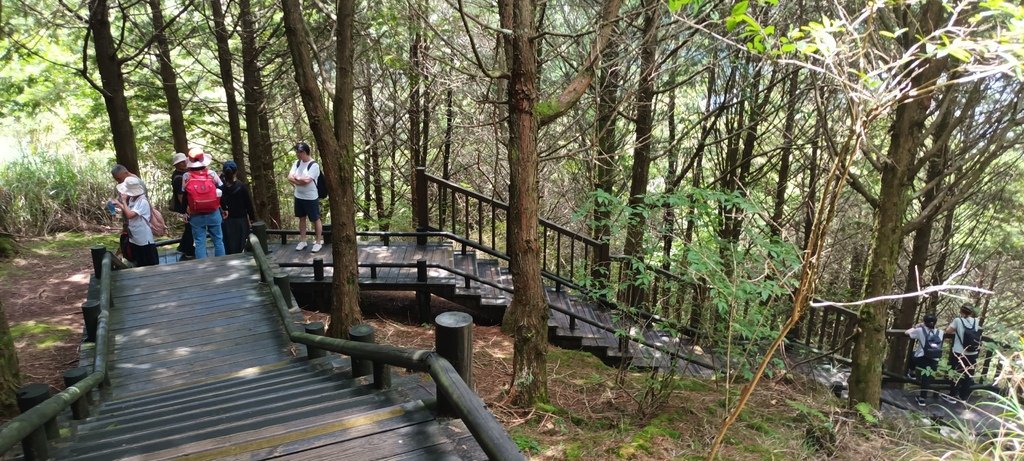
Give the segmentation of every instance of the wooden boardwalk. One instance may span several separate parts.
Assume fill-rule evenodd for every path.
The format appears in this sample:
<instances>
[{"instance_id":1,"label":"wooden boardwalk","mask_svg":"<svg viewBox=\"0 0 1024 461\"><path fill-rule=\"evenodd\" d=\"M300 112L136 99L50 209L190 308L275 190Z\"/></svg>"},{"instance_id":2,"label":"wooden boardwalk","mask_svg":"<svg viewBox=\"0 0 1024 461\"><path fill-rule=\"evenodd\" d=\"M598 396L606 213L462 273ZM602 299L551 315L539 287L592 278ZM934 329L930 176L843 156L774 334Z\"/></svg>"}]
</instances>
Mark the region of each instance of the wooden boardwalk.
<instances>
[{"instance_id":1,"label":"wooden boardwalk","mask_svg":"<svg viewBox=\"0 0 1024 461\"><path fill-rule=\"evenodd\" d=\"M275 307L269 285L261 282L253 256L242 254L113 272L109 326L113 344L109 387L93 415L73 425L73 433L58 444L52 458L69 460L244 459L325 459L350 460L423 459L478 460L486 457L461 420L438 420L431 408L434 387L423 374L394 375L391 388L377 391L369 377L353 378L349 359L332 354L316 360L306 359L304 347L291 344Z\"/></svg>"},{"instance_id":2,"label":"wooden boardwalk","mask_svg":"<svg viewBox=\"0 0 1024 461\"><path fill-rule=\"evenodd\" d=\"M274 308L268 287L260 284L258 271L251 255L233 255L178 264L114 271L112 281L113 306L110 323L115 348L110 375L116 397L148 392L278 363L296 356Z\"/></svg>"}]
</instances>

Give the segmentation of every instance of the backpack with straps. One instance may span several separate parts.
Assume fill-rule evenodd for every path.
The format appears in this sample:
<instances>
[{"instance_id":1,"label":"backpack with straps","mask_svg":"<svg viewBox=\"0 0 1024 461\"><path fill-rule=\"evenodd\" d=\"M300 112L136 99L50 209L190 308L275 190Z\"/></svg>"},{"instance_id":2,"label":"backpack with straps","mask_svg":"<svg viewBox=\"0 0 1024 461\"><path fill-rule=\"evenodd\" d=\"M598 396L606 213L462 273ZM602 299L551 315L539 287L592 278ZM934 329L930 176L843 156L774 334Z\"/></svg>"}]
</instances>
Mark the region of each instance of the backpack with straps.
<instances>
[{"instance_id":1,"label":"backpack with straps","mask_svg":"<svg viewBox=\"0 0 1024 461\"><path fill-rule=\"evenodd\" d=\"M961 324L963 327L963 336L960 338L965 354L974 354L980 351L982 340L982 329L978 328L978 320L974 319L973 325L969 328L963 319L961 319Z\"/></svg>"},{"instance_id":2,"label":"backpack with straps","mask_svg":"<svg viewBox=\"0 0 1024 461\"><path fill-rule=\"evenodd\" d=\"M167 235L167 227L164 219L160 211L150 203L151 218L147 222L155 237L162 237Z\"/></svg>"},{"instance_id":3,"label":"backpack with straps","mask_svg":"<svg viewBox=\"0 0 1024 461\"><path fill-rule=\"evenodd\" d=\"M316 185L318 195L318 199L323 199L329 197L329 192L327 186L327 178L325 173L321 167L318 177L314 181ZM307 174L311 165L316 163L315 161L311 161L307 164L306 168ZM296 170L297 170L302 160L297 160L295 166Z\"/></svg>"},{"instance_id":4,"label":"backpack with straps","mask_svg":"<svg viewBox=\"0 0 1024 461\"><path fill-rule=\"evenodd\" d=\"M942 354L942 342L939 330L935 329L931 329L930 331L924 327L921 327L922 331L922 337L921 342L923 354L924 357L930 359L939 359Z\"/></svg>"},{"instance_id":5,"label":"backpack with straps","mask_svg":"<svg viewBox=\"0 0 1024 461\"><path fill-rule=\"evenodd\" d=\"M190 174L185 189L188 200L188 207L189 213L196 214L206 214L217 210L220 206L220 197L217 196L217 188L215 183L209 172L204 170L199 174Z\"/></svg>"}]
</instances>

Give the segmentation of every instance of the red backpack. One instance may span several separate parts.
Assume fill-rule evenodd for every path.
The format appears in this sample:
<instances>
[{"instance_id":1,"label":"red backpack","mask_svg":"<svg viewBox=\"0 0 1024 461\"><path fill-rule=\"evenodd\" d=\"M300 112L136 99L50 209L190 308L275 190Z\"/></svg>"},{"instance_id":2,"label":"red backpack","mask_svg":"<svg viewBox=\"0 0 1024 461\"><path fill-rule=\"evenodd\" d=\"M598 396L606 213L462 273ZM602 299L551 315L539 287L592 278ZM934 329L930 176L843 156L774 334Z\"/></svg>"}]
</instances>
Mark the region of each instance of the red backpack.
<instances>
[{"instance_id":1,"label":"red backpack","mask_svg":"<svg viewBox=\"0 0 1024 461\"><path fill-rule=\"evenodd\" d=\"M208 171L204 170L198 174L194 172L189 172L189 178L185 187L185 191L188 198L188 205L189 213L196 214L206 214L217 210L220 206L220 198L216 195L217 187Z\"/></svg>"}]
</instances>

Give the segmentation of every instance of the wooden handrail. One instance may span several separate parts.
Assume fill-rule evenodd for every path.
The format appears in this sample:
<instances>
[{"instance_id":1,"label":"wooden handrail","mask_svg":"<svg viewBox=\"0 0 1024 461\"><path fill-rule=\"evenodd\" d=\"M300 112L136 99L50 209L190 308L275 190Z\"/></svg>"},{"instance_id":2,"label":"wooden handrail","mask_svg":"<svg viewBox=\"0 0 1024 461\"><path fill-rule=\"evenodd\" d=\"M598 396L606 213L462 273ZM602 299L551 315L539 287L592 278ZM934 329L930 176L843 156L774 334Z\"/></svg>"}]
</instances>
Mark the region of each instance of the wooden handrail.
<instances>
[{"instance_id":1,"label":"wooden handrail","mask_svg":"<svg viewBox=\"0 0 1024 461\"><path fill-rule=\"evenodd\" d=\"M114 257L109 251L105 251L101 264L100 283L100 311L93 360L93 371L82 380L14 418L4 425L0 431L0 455L5 453L23 440L52 420L78 400L98 387L109 385L108 364L108 351L114 349L107 344L111 340L108 325L111 302L111 275Z\"/></svg>"},{"instance_id":2,"label":"wooden handrail","mask_svg":"<svg viewBox=\"0 0 1024 461\"><path fill-rule=\"evenodd\" d=\"M448 361L433 351L401 348L392 346L358 342L303 333L290 320L288 305L277 284L269 284L278 312L291 340L297 343L347 355L354 358L373 361L429 373L436 384L438 392L451 402L456 412L490 459L501 460L521 460L525 459L509 436L506 430L485 407L482 401L465 383ZM254 234L249 236L255 261L264 280L274 280L269 261L262 249L262 244Z\"/></svg>"}]
</instances>

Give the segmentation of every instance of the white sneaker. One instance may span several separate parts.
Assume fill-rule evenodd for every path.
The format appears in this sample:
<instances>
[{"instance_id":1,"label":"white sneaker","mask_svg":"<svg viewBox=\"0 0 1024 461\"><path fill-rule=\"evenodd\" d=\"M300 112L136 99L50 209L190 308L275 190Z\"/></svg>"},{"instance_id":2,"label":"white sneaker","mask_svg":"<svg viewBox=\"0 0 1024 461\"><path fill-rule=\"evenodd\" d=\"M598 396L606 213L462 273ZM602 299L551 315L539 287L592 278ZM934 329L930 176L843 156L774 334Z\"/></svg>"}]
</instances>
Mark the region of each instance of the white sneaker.
<instances>
[{"instance_id":1,"label":"white sneaker","mask_svg":"<svg viewBox=\"0 0 1024 461\"><path fill-rule=\"evenodd\" d=\"M315 253L320 251L322 248L322 243L314 243L311 249L311 252Z\"/></svg>"},{"instance_id":2,"label":"white sneaker","mask_svg":"<svg viewBox=\"0 0 1024 461\"><path fill-rule=\"evenodd\" d=\"M300 251L304 250L307 246L307 242L305 241L301 241L296 245L295 249L296 251Z\"/></svg>"}]
</instances>

